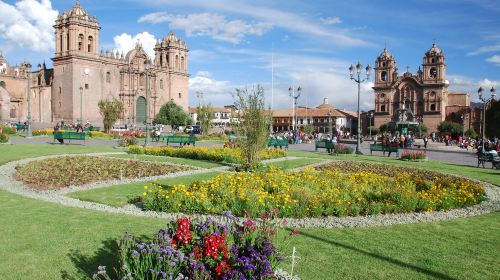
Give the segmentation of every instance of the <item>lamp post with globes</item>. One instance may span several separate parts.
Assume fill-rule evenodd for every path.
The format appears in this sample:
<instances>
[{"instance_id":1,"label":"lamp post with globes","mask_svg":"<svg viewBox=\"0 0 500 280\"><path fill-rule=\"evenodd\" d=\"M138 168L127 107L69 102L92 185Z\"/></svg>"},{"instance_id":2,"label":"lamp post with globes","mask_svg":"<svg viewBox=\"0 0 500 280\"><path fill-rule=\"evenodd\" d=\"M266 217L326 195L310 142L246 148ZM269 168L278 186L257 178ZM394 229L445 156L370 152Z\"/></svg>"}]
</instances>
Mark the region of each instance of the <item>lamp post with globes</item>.
<instances>
[{"instance_id":1,"label":"lamp post with globes","mask_svg":"<svg viewBox=\"0 0 500 280\"><path fill-rule=\"evenodd\" d=\"M370 79L371 68L372 69L368 64L365 69L366 71L366 78L362 79L361 79L360 75L363 67L359 61L356 66L355 68L352 64L349 68L350 74L350 79L357 83L358 87L358 91L357 112L357 137L356 154L361 154L360 147L361 132L360 113L360 84ZM355 70L357 74L357 78L354 77L355 73Z\"/></svg>"},{"instance_id":2,"label":"lamp post with globes","mask_svg":"<svg viewBox=\"0 0 500 280\"><path fill-rule=\"evenodd\" d=\"M328 132L330 136L330 140L331 139L333 138L332 123L332 114L331 110L329 110L327 116L328 114Z\"/></svg>"},{"instance_id":3,"label":"lamp post with globes","mask_svg":"<svg viewBox=\"0 0 500 280\"><path fill-rule=\"evenodd\" d=\"M372 118L374 117L374 113L373 111L369 111L368 113L369 121L369 134L371 140L372 137Z\"/></svg>"},{"instance_id":4,"label":"lamp post with globes","mask_svg":"<svg viewBox=\"0 0 500 280\"><path fill-rule=\"evenodd\" d=\"M483 115L482 134L482 152L484 152L485 132L485 122L486 108L487 104L491 102L496 100L496 95L495 88L493 87L490 88L491 97L486 99L483 95L483 89L481 86L478 90L478 94L479 98L483 103Z\"/></svg>"},{"instance_id":5,"label":"lamp post with globes","mask_svg":"<svg viewBox=\"0 0 500 280\"><path fill-rule=\"evenodd\" d=\"M297 125L296 118L295 108L297 107L297 99L300 97L302 89L300 86L295 89L292 85L290 88L289 86L289 96L293 98L294 100L293 109L293 113L292 128L295 134L296 133L298 136L298 132L296 130Z\"/></svg>"}]
</instances>

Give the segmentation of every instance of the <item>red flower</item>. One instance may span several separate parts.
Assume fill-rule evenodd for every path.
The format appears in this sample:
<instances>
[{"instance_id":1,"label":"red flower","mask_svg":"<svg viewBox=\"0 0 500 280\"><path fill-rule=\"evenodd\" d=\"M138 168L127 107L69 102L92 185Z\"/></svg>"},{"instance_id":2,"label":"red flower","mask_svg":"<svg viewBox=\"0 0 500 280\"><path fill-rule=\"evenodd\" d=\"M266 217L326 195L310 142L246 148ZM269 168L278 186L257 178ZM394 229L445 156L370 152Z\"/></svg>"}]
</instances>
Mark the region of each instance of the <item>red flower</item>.
<instances>
[{"instance_id":1,"label":"red flower","mask_svg":"<svg viewBox=\"0 0 500 280\"><path fill-rule=\"evenodd\" d=\"M214 259L218 259L219 255L219 253L223 252L223 256L227 256L227 248L225 248L224 244L225 240L225 236L220 236L215 234L211 234L209 235L204 237L204 255L205 257L209 257Z\"/></svg>"},{"instance_id":2,"label":"red flower","mask_svg":"<svg viewBox=\"0 0 500 280\"><path fill-rule=\"evenodd\" d=\"M190 224L189 218L179 218L177 221L177 226L175 235L172 241L172 242L175 246L177 244L181 246L187 244L191 241L192 237L192 232L189 230Z\"/></svg>"},{"instance_id":3,"label":"red flower","mask_svg":"<svg viewBox=\"0 0 500 280\"><path fill-rule=\"evenodd\" d=\"M231 270L229 264L224 261L217 263L215 270L216 272L216 276L219 278L225 274L230 272Z\"/></svg>"}]
</instances>

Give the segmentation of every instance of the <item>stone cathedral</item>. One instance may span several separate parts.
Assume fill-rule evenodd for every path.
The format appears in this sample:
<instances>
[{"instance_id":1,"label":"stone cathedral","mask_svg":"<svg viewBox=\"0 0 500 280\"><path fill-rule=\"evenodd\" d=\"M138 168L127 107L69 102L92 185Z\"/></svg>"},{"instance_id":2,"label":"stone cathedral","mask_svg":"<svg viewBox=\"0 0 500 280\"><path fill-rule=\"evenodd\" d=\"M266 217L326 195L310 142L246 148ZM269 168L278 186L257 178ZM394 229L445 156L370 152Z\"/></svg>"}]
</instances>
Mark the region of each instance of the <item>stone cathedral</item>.
<instances>
[{"instance_id":1,"label":"stone cathedral","mask_svg":"<svg viewBox=\"0 0 500 280\"><path fill-rule=\"evenodd\" d=\"M36 71L32 72L30 63L24 63L18 66L10 66L0 52L0 120L25 121L27 116L27 88L30 83L30 107L32 122L46 125L61 121L72 122L80 120L102 126L102 119L97 105L100 100L109 100L115 98L123 102L125 109L120 124L143 124L148 113L152 120L163 104L171 100L181 106L187 111L189 96L188 51L187 44L171 32L154 46L155 57L150 59L138 41L134 49L125 54L114 51L99 51L99 34L101 28L96 17L90 17L77 1L71 10L59 15L54 26L56 43L52 69L47 69L45 63L38 66Z\"/></svg>"},{"instance_id":2,"label":"stone cathedral","mask_svg":"<svg viewBox=\"0 0 500 280\"><path fill-rule=\"evenodd\" d=\"M439 124L454 114L466 115L467 120L470 116L470 97L467 93L448 92L449 82L446 78L446 68L444 52L435 44L424 54L422 67L414 75L408 71L399 76L396 61L392 54L385 48L375 61L375 79L373 88L375 93L374 124L377 128L384 124L395 123L402 120L423 122L430 132L436 132Z\"/></svg>"}]
</instances>

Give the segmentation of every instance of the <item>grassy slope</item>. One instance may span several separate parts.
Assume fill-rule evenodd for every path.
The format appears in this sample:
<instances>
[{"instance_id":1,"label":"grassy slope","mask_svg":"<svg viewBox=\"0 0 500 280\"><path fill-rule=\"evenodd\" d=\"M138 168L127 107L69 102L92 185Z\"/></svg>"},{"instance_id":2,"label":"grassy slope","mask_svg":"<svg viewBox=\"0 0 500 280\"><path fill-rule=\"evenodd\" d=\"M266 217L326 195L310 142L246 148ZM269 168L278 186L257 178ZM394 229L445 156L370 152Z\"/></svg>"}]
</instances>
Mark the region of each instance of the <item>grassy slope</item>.
<instances>
[{"instance_id":1,"label":"grassy slope","mask_svg":"<svg viewBox=\"0 0 500 280\"><path fill-rule=\"evenodd\" d=\"M342 160L355 160L367 162L391 164L397 166L402 166L428 169L445 173L459 175L485 181L495 185L500 186L500 171L489 168L480 168L468 166L463 166L455 164L449 164L437 161L417 162L413 162L401 161L395 158L363 155L358 156L352 155L344 155L332 156L324 153L301 151L289 151L288 156L300 156L312 158L322 158Z\"/></svg>"},{"instance_id":2,"label":"grassy slope","mask_svg":"<svg viewBox=\"0 0 500 280\"><path fill-rule=\"evenodd\" d=\"M423 279L428 278L493 279L500 274L500 251L498 247L500 239L500 212L478 217L438 223L359 229L314 229L302 230L302 235L290 237L285 253L289 256L292 245L296 247L298 254L301 258L296 271L304 279ZM102 246L113 244L112 240L120 236L125 232L149 236L166 223L162 220L103 213L91 210L72 208L25 198L0 191L0 204L5 209L9 209L8 215L0 215L0 243L3 247L0 251L0 274L3 279L60 279L64 273L79 279L91 273L100 264L109 265L113 263L112 253ZM285 263L285 267L290 270L289 266Z\"/></svg>"},{"instance_id":3,"label":"grassy slope","mask_svg":"<svg viewBox=\"0 0 500 280\"><path fill-rule=\"evenodd\" d=\"M108 152L115 152L122 151L111 147L103 146L87 146L65 145L39 145L19 144L14 145L0 145L0 165L10 161L17 160L24 158L28 158L42 156L46 155L61 154L80 154L85 153Z\"/></svg>"},{"instance_id":4,"label":"grassy slope","mask_svg":"<svg viewBox=\"0 0 500 280\"><path fill-rule=\"evenodd\" d=\"M166 162L177 164L191 165L194 166L204 168L213 168L223 166L225 165L217 163L207 161L188 159L182 158L178 158L159 156L142 155L130 154L125 154L123 155L110 155L110 157L125 158L145 160L147 161Z\"/></svg>"},{"instance_id":5,"label":"grassy slope","mask_svg":"<svg viewBox=\"0 0 500 280\"><path fill-rule=\"evenodd\" d=\"M110 187L91 190L77 192L69 194L68 196L82 200L96 202L117 207L127 204L130 198L140 197L144 191L144 186L148 184L148 182L138 182L129 184L117 185ZM159 180L156 181L163 184L189 184L195 181L209 179L220 173L212 172L210 173L199 174L195 176L184 176Z\"/></svg>"},{"instance_id":6,"label":"grassy slope","mask_svg":"<svg viewBox=\"0 0 500 280\"><path fill-rule=\"evenodd\" d=\"M323 160L315 159L294 159L292 160L286 160L275 162L273 162L266 165L269 166L275 166L279 167L283 169L291 169L308 165L316 163L319 163Z\"/></svg>"},{"instance_id":7,"label":"grassy slope","mask_svg":"<svg viewBox=\"0 0 500 280\"><path fill-rule=\"evenodd\" d=\"M500 212L471 218L435 223L359 229L312 229L302 230L303 234L289 238L286 255L290 254L291 247L295 246L301 258L296 270L303 279L496 279L500 273L500 251L498 247L500 240ZM94 271L98 264L109 265L113 263L112 253L105 249L106 245L113 244L111 240L122 235L126 231L149 236L166 223L162 220L103 213L85 209L72 208L35 200L0 191L0 203L2 211L0 218L0 274L3 279L80 279ZM106 147L51 146L0 145L0 163L21 158L49 154L106 151ZM289 259L284 264L289 271ZM382 161L377 156L373 161Z\"/></svg>"}]
</instances>

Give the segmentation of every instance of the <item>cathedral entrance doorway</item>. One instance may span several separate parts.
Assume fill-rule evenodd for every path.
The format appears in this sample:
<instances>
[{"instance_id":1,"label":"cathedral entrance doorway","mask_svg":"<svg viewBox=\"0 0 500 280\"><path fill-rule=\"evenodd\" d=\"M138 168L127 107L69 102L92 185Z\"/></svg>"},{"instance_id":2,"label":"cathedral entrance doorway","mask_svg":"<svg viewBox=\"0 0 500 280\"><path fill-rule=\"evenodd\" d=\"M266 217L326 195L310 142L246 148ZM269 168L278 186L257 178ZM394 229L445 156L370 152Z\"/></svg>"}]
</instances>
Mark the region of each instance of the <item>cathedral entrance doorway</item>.
<instances>
[{"instance_id":1,"label":"cathedral entrance doorway","mask_svg":"<svg viewBox=\"0 0 500 280\"><path fill-rule=\"evenodd\" d=\"M136 108L136 122L142 124L146 122L146 99L142 96L137 99Z\"/></svg>"}]
</instances>

